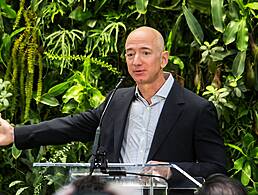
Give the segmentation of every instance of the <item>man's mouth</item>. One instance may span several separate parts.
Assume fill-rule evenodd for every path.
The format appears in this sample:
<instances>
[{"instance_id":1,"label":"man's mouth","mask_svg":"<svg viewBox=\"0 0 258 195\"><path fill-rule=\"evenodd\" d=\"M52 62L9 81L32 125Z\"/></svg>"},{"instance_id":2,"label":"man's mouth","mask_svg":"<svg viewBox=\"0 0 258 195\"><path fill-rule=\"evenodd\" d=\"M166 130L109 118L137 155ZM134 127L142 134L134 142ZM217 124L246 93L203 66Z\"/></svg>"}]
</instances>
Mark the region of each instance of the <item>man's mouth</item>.
<instances>
[{"instance_id":1,"label":"man's mouth","mask_svg":"<svg viewBox=\"0 0 258 195\"><path fill-rule=\"evenodd\" d=\"M143 70L134 70L134 73L137 73L135 74L139 73L143 73L145 71Z\"/></svg>"}]
</instances>

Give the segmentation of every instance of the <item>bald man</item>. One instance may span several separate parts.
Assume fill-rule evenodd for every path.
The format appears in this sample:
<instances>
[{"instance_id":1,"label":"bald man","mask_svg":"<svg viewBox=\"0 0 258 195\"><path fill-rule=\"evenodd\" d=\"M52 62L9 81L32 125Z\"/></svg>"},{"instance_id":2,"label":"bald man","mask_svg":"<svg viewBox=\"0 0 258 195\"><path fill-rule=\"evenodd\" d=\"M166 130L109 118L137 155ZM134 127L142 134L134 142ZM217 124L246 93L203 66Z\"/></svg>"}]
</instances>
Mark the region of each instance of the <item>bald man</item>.
<instances>
[{"instance_id":1,"label":"bald man","mask_svg":"<svg viewBox=\"0 0 258 195\"><path fill-rule=\"evenodd\" d=\"M171 74L163 71L168 62L168 52L164 50L164 41L162 35L155 29L148 27L140 27L131 32L128 37L125 45L126 53L125 55L129 73L136 83L135 86L128 88L121 88L116 91L109 105L103 118L101 129L100 146L106 151L109 162L139 163L159 163L168 162L176 164L193 176L201 176L206 177L211 174L216 173L225 173L225 162L226 160L223 142L218 131L218 122L216 112L213 104L184 88L180 87ZM44 122L34 125L13 128L5 120L0 119L1 124L0 129L0 145L7 145L13 142L20 149L25 149L45 145L63 144L73 141L80 141L84 142L93 140L100 120L101 115L109 97L108 95L105 102L97 108L77 115L73 115ZM173 170L164 168L153 171L156 173L168 178L173 178Z\"/></svg>"}]
</instances>

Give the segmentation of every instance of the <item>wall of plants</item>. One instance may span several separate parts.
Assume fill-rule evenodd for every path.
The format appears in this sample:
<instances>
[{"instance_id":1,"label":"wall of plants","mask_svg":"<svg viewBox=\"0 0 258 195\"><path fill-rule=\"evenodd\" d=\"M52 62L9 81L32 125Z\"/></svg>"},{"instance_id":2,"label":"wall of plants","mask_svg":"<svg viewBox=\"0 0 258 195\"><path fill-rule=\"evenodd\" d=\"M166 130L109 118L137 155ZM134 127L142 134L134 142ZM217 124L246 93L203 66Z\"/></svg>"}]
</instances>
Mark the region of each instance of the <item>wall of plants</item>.
<instances>
[{"instance_id":1,"label":"wall of plants","mask_svg":"<svg viewBox=\"0 0 258 195\"><path fill-rule=\"evenodd\" d=\"M258 40L257 22L258 18L258 3L254 0L99 0L0 0L0 111L3 117L16 125L32 124L57 117L80 112L98 106L105 96L114 86L121 75L126 75L125 87L133 84L128 75L124 55L124 45L126 37L131 30L143 25L151 26L157 29L164 35L166 47L170 54L169 64L165 69L172 72L177 80L183 85L198 94L212 101L216 106L220 121L220 129L226 146L229 159L228 166L228 174L246 186L250 194L257 194L258 188ZM91 143L70 143L62 146L46 146L29 150L19 151L13 146L0 148L0 192L7 194L51 194L62 185L60 181L66 173L62 170L37 169L32 167L32 162L87 162L91 151Z\"/></svg>"}]
</instances>

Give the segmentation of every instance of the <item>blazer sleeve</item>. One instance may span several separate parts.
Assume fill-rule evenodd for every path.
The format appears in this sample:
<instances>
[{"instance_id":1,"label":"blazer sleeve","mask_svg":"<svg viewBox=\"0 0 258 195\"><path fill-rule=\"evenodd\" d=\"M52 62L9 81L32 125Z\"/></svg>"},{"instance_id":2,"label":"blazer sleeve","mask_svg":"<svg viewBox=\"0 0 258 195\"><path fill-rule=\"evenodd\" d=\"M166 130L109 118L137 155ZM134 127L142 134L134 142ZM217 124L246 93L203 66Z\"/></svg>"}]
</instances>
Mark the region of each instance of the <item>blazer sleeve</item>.
<instances>
[{"instance_id":1,"label":"blazer sleeve","mask_svg":"<svg viewBox=\"0 0 258 195\"><path fill-rule=\"evenodd\" d=\"M205 178L211 174L216 173L226 173L226 158L225 147L222 139L219 132L218 127L218 120L216 110L214 106L211 102L206 102L206 104L203 108L198 115L194 131L194 149L196 158L196 162L174 162L184 170L189 173L193 176L200 176Z\"/></svg>"},{"instance_id":2,"label":"blazer sleeve","mask_svg":"<svg viewBox=\"0 0 258 195\"><path fill-rule=\"evenodd\" d=\"M38 124L32 125L28 125L20 127L15 127L14 134L14 143L18 149L27 149L32 148L43 145L52 145L63 144L68 143L72 141L80 141L84 142L89 141L93 141L94 139L96 129L99 123L99 119L102 112L104 106L104 102L101 106L96 109L87 111L80 114L67 116L67 117L58 118L51 120L42 122Z\"/></svg>"}]
</instances>

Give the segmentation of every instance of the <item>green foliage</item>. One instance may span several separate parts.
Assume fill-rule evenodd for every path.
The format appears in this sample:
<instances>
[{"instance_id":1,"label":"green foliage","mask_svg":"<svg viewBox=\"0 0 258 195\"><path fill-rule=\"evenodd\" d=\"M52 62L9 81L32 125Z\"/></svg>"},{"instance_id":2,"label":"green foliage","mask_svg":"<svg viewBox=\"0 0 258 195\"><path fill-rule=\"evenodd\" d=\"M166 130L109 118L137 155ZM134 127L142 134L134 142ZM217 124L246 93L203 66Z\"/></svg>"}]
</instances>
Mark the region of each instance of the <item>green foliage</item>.
<instances>
[{"instance_id":1,"label":"green foliage","mask_svg":"<svg viewBox=\"0 0 258 195\"><path fill-rule=\"evenodd\" d=\"M233 105L228 102L227 101L225 97L229 95L230 93L228 89L226 88L222 88L218 89L211 85L210 85L206 87L207 92L206 90L203 94L204 96L209 94L210 95L208 100L213 102L213 104L215 105L219 117L219 119L224 109L224 107L228 107L234 110L235 110L235 105Z\"/></svg>"},{"instance_id":2,"label":"green foliage","mask_svg":"<svg viewBox=\"0 0 258 195\"><path fill-rule=\"evenodd\" d=\"M2 34L5 30L4 22L4 18L8 18L12 19L16 18L16 13L14 9L13 10L11 6L7 4L5 0L1 0L0 3L0 34Z\"/></svg>"},{"instance_id":3,"label":"green foliage","mask_svg":"<svg viewBox=\"0 0 258 195\"><path fill-rule=\"evenodd\" d=\"M53 55L47 52L45 52L46 57L50 59L51 60L57 60L61 61L65 59L69 60L80 61L90 61L90 63L94 63L94 64L99 66L99 68L105 68L107 69L111 72L116 75L121 75L121 73L117 70L118 69L109 64L104 62L99 59L91 57L84 56L80 55L72 55L68 56L58 55Z\"/></svg>"},{"instance_id":4,"label":"green foliage","mask_svg":"<svg viewBox=\"0 0 258 195\"><path fill-rule=\"evenodd\" d=\"M211 0L211 8L212 20L214 28L218 31L222 33L223 33L224 29L224 15L223 10L224 12L223 5L224 0Z\"/></svg>"},{"instance_id":5,"label":"green foliage","mask_svg":"<svg viewBox=\"0 0 258 195\"><path fill-rule=\"evenodd\" d=\"M12 93L9 92L11 85L12 84L8 81L3 81L3 79L0 79L0 112L7 109L8 108L10 104L8 99L12 96Z\"/></svg>"},{"instance_id":6,"label":"green foliage","mask_svg":"<svg viewBox=\"0 0 258 195\"><path fill-rule=\"evenodd\" d=\"M60 105L58 101L55 97L64 93L62 97L62 103L63 101L62 109L62 113L66 113L69 114L82 112L90 108L98 106L104 99L104 97L98 89L97 86L92 86L97 83L97 76L92 74L91 67L90 59L89 58L83 62L83 71L75 71L72 76L62 83L56 85L49 89L47 93L42 96L44 98L41 102L46 104L50 106L55 106Z\"/></svg>"},{"instance_id":7,"label":"green foliage","mask_svg":"<svg viewBox=\"0 0 258 195\"><path fill-rule=\"evenodd\" d=\"M229 172L231 176L240 180L248 189L251 194L257 192L257 156L258 110L257 96L258 90L258 40L257 35L258 5L256 1L250 0L177 0L168 1L162 0L105 0L101 1L93 0L38 0L28 1L0 1L0 78L5 78L0 83L0 104L4 117L14 123L35 123L56 117L80 112L95 107L102 101L105 94L113 88L118 76L127 73L124 55L124 43L129 32L139 26L146 25L156 28L164 35L166 48L170 54L169 63L165 70L175 72L175 78L180 78L180 84L202 95L214 103L219 114L220 128L227 147L227 151L230 159ZM50 146L24 151L20 151L15 148L0 148L0 189L7 194L52 194L64 181L65 170L36 169L32 167L32 162L86 162L90 154L89 143L71 143L64 146ZM8 87L1 87L9 82Z\"/></svg>"},{"instance_id":8,"label":"green foliage","mask_svg":"<svg viewBox=\"0 0 258 195\"><path fill-rule=\"evenodd\" d=\"M202 53L202 57L200 61L200 63L205 64L207 64L209 72L212 73L214 73L217 67L217 64L221 63L222 60L228 56L234 54L234 51L230 50L225 50L224 47L220 46L216 46L217 42L218 44L219 39L214 39L210 45L206 40L204 43L200 48L200 50L204 51ZM237 63L234 64L238 65Z\"/></svg>"},{"instance_id":9,"label":"green foliage","mask_svg":"<svg viewBox=\"0 0 258 195\"><path fill-rule=\"evenodd\" d=\"M33 91L34 78L35 72L35 64L37 64L39 68L39 74L37 90L38 99L41 95L42 87L42 62L38 62L41 60L41 54L39 53L38 36L37 37L38 30L35 24L35 13L30 10L22 10L23 16L25 22L26 28L22 28L15 31L9 37L7 34L6 44L9 45L13 36L21 32L23 32L19 36L14 42L13 46L11 50L11 58L9 58L7 64L7 68L5 76L5 80L10 78L12 85L12 91L13 95L11 111L13 118L16 113L19 106L21 109L21 116L20 121L25 121L29 119L29 114L31 102ZM15 25L18 25L19 20L17 15ZM17 99L21 99L20 104L17 105ZM16 26L13 27L16 28Z\"/></svg>"},{"instance_id":10,"label":"green foliage","mask_svg":"<svg viewBox=\"0 0 258 195\"><path fill-rule=\"evenodd\" d=\"M188 8L184 5L182 7L185 18L188 25L195 38L198 43L199 44L201 45L204 38L203 30L202 30L201 26L197 20Z\"/></svg>"},{"instance_id":11,"label":"green foliage","mask_svg":"<svg viewBox=\"0 0 258 195\"><path fill-rule=\"evenodd\" d=\"M86 47L86 54L89 54L87 55L92 56L95 49L98 49L98 54L102 56L108 56L106 55L110 52L118 52L117 47L118 37L119 31L119 27L123 27L123 28L126 32L126 26L121 22L112 22L106 26L103 30L98 29L90 30L88 35ZM116 34L114 38L111 37L112 33Z\"/></svg>"},{"instance_id":12,"label":"green foliage","mask_svg":"<svg viewBox=\"0 0 258 195\"><path fill-rule=\"evenodd\" d=\"M244 136L242 141L243 145L239 146L233 144L227 143L226 145L233 149L238 151L238 158L233 160L234 162L234 167L232 168L233 174L234 175L239 174L240 179L243 185L246 186L251 182L253 186L254 190L258 191L257 186L257 180L258 174L256 170L258 165L258 146L256 141L254 137L250 133L246 133Z\"/></svg>"},{"instance_id":13,"label":"green foliage","mask_svg":"<svg viewBox=\"0 0 258 195\"><path fill-rule=\"evenodd\" d=\"M5 0L1 0L3 1L0 1L1 15L8 18L16 18L16 13L14 9L13 10L11 6L7 4Z\"/></svg>"},{"instance_id":14,"label":"green foliage","mask_svg":"<svg viewBox=\"0 0 258 195\"><path fill-rule=\"evenodd\" d=\"M147 10L147 8L149 1L147 0L136 0L136 8L138 13L139 11L139 14L146 14Z\"/></svg>"},{"instance_id":15,"label":"green foliage","mask_svg":"<svg viewBox=\"0 0 258 195\"><path fill-rule=\"evenodd\" d=\"M242 75L243 71L244 73L245 62L246 56L246 52L244 51L240 52L239 51L235 58L233 62L232 68L232 72L235 77Z\"/></svg>"},{"instance_id":16,"label":"green foliage","mask_svg":"<svg viewBox=\"0 0 258 195\"><path fill-rule=\"evenodd\" d=\"M48 41L47 45L47 49L50 54L52 54L64 56L71 56L71 51L76 48L74 47L76 46L75 43L76 39L77 39L81 41L82 40L84 36L84 32L80 31L81 30L74 29L70 31L62 28L60 26L61 30L56 31L48 36L46 37L46 41ZM69 66L71 66L70 60L65 58L63 58L60 65L59 64L61 71L60 69L60 74L62 74L64 68L69 68ZM82 35L82 39L81 37Z\"/></svg>"}]
</instances>

